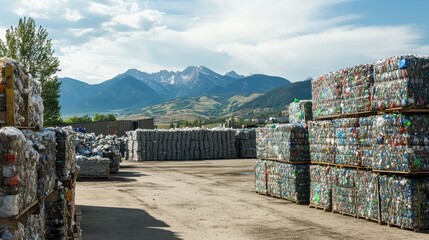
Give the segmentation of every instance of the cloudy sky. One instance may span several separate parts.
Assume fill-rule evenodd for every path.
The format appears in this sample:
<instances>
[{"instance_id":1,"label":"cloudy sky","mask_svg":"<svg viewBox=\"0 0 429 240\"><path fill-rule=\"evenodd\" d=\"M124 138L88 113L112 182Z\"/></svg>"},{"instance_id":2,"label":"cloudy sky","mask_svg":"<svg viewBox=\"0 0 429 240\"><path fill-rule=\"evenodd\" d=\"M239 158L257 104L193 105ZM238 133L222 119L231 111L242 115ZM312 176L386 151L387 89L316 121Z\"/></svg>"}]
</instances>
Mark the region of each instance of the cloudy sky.
<instances>
[{"instance_id":1,"label":"cloudy sky","mask_svg":"<svg viewBox=\"0 0 429 240\"><path fill-rule=\"evenodd\" d=\"M198 66L203 65L222 74L234 70L241 74L260 73L281 76L293 81L298 81L345 67L372 62L389 56L408 53L429 55L429 13L429 1L423 0L400 1L396 0L194 0L155 0L151 1L129 0L2 0L0 12L0 38L4 39L5 30L11 26L16 26L20 17L28 16L36 20L36 24L46 28L54 44L55 53L61 61L61 77L70 77L91 83L95 83L112 78L130 68L135 68L148 72L155 72L163 69L177 71L182 70L188 66Z\"/></svg>"}]
</instances>

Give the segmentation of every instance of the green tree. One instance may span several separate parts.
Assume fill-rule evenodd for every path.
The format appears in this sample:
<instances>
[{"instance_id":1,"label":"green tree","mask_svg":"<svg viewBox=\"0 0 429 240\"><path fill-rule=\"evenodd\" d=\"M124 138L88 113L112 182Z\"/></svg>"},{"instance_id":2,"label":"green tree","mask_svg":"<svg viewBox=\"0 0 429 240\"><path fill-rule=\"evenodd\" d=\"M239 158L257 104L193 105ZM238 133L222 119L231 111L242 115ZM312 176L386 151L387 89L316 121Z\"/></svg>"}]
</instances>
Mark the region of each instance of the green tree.
<instances>
[{"instance_id":1,"label":"green tree","mask_svg":"<svg viewBox=\"0 0 429 240\"><path fill-rule=\"evenodd\" d=\"M92 122L92 118L88 115L86 115L79 117L80 116L75 116L67 118L64 122L68 124L75 123L81 123Z\"/></svg>"},{"instance_id":2,"label":"green tree","mask_svg":"<svg viewBox=\"0 0 429 240\"><path fill-rule=\"evenodd\" d=\"M109 114L103 115L105 114L98 114L98 113L94 115L93 120L94 122L101 121L116 121L116 116L113 114Z\"/></svg>"},{"instance_id":3,"label":"green tree","mask_svg":"<svg viewBox=\"0 0 429 240\"><path fill-rule=\"evenodd\" d=\"M59 101L60 87L60 83L56 74L59 70L59 59L53 56L52 43L48 36L48 31L40 26L37 29L35 21L31 18L24 18L19 19L18 27L12 27L6 31L5 42L0 39L0 56L6 56L20 61L24 69L32 75L36 79L40 81L42 85L42 95L44 107L44 125L50 126L60 122L60 105Z\"/></svg>"}]
</instances>

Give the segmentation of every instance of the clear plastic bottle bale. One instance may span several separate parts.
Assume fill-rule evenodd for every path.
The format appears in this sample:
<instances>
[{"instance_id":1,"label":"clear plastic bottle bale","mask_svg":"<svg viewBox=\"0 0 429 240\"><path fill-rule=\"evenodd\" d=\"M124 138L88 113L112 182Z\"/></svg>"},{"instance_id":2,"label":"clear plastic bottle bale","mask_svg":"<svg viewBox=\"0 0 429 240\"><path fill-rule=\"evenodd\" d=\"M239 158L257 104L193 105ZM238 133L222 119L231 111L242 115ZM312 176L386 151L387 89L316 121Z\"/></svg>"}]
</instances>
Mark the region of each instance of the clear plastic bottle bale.
<instances>
[{"instance_id":1,"label":"clear plastic bottle bale","mask_svg":"<svg viewBox=\"0 0 429 240\"><path fill-rule=\"evenodd\" d=\"M362 166L372 167L376 141L375 142L376 134L375 126L376 118L378 116L370 116L366 117L363 117L359 118L359 125L358 129L359 143L361 150L361 160Z\"/></svg>"},{"instance_id":2,"label":"clear plastic bottle bale","mask_svg":"<svg viewBox=\"0 0 429 240\"><path fill-rule=\"evenodd\" d=\"M403 172L422 172L429 171L429 119L428 115L422 114L385 114L387 115L377 116L375 122L377 134L375 138L376 142L376 148L373 160L373 168L379 170L385 170Z\"/></svg>"},{"instance_id":3,"label":"clear plastic bottle bale","mask_svg":"<svg viewBox=\"0 0 429 240\"><path fill-rule=\"evenodd\" d=\"M5 84L6 76L5 67L13 67L14 93L15 112L14 115L15 117L14 126L31 126L39 129L43 129L43 113L44 109L43 105L43 101L41 97L41 86L40 82L24 71L22 67L22 64L15 60L8 58L0 58L0 84ZM0 109L5 110L5 101L0 101L2 105ZM0 125L5 125L5 119L0 119ZM24 96L28 96L28 102L24 100Z\"/></svg>"},{"instance_id":4,"label":"clear plastic bottle bale","mask_svg":"<svg viewBox=\"0 0 429 240\"><path fill-rule=\"evenodd\" d=\"M88 157L80 155L76 155L77 164L80 169L78 177L108 177L109 175L109 166L110 162L109 158L102 158L99 156Z\"/></svg>"},{"instance_id":5,"label":"clear plastic bottle bale","mask_svg":"<svg viewBox=\"0 0 429 240\"><path fill-rule=\"evenodd\" d=\"M67 204L65 199L60 199L54 202L45 201L46 231L46 236L45 234L46 239L67 239L67 231L68 227L67 214Z\"/></svg>"},{"instance_id":6,"label":"clear plastic bottle bale","mask_svg":"<svg viewBox=\"0 0 429 240\"><path fill-rule=\"evenodd\" d=\"M341 86L342 82L342 77L341 72L335 71L337 72L331 72L327 74L317 77L312 80L312 86L313 118L316 119L322 117L333 116L341 114L341 94L342 90Z\"/></svg>"},{"instance_id":7,"label":"clear plastic bottle bale","mask_svg":"<svg viewBox=\"0 0 429 240\"><path fill-rule=\"evenodd\" d=\"M280 176L281 197L285 199L293 201L300 204L308 204L310 195L310 177L309 166L311 166L307 164L301 165L294 165L287 163L279 163L278 166L279 178Z\"/></svg>"},{"instance_id":8,"label":"clear plastic bottle bale","mask_svg":"<svg viewBox=\"0 0 429 240\"><path fill-rule=\"evenodd\" d=\"M326 210L332 209L332 200L331 195L332 197L331 173L331 167L329 166L314 165L310 165L310 205L323 208Z\"/></svg>"},{"instance_id":9,"label":"clear plastic bottle bale","mask_svg":"<svg viewBox=\"0 0 429 240\"><path fill-rule=\"evenodd\" d=\"M255 188L256 192L263 194L267 194L267 177L266 172L267 174L267 169L266 164L268 163L264 160L259 160L259 159L255 161Z\"/></svg>"},{"instance_id":10,"label":"clear plastic bottle bale","mask_svg":"<svg viewBox=\"0 0 429 240\"><path fill-rule=\"evenodd\" d=\"M356 202L357 200L357 213L359 217L371 219L375 221L379 221L379 216L378 211L379 213L378 188L377 190L378 174L368 171L358 171L357 174L356 185L357 197Z\"/></svg>"},{"instance_id":11,"label":"clear plastic bottle bale","mask_svg":"<svg viewBox=\"0 0 429 240\"><path fill-rule=\"evenodd\" d=\"M343 213L353 216L356 216L357 212L356 205L356 186L357 170L353 169L344 168L340 168L332 167L332 209L334 212Z\"/></svg>"},{"instance_id":12,"label":"clear plastic bottle bale","mask_svg":"<svg viewBox=\"0 0 429 240\"><path fill-rule=\"evenodd\" d=\"M279 163L274 161L267 161L267 187L268 187L267 191L268 195L280 198L281 196L280 182L279 167Z\"/></svg>"},{"instance_id":13,"label":"clear plastic bottle bale","mask_svg":"<svg viewBox=\"0 0 429 240\"><path fill-rule=\"evenodd\" d=\"M381 212L381 218L383 222L402 227L402 228L418 230L429 229L429 178L416 178L394 175L389 176L387 175L382 175L379 180L380 186Z\"/></svg>"},{"instance_id":14,"label":"clear plastic bottle bale","mask_svg":"<svg viewBox=\"0 0 429 240\"><path fill-rule=\"evenodd\" d=\"M318 162L329 163L335 163L335 142L334 129L331 121L327 120L325 121L308 121L308 135L310 152L310 156L311 162L318 163Z\"/></svg>"},{"instance_id":15,"label":"clear plastic bottle bale","mask_svg":"<svg viewBox=\"0 0 429 240\"><path fill-rule=\"evenodd\" d=\"M2 180L0 186L0 218L8 218L16 215L30 203L36 199L37 195L37 173L36 166L38 162L38 155L35 154L30 156L30 150L34 150L23 134L19 129L12 127L4 127L0 129L0 160L1 172L0 176Z\"/></svg>"},{"instance_id":16,"label":"clear plastic bottle bale","mask_svg":"<svg viewBox=\"0 0 429 240\"><path fill-rule=\"evenodd\" d=\"M257 158L263 159L267 159L268 157L268 147L270 139L269 140L268 131L270 129L266 128L257 128L256 131L256 147L257 153L256 151Z\"/></svg>"},{"instance_id":17,"label":"clear plastic bottle bale","mask_svg":"<svg viewBox=\"0 0 429 240\"><path fill-rule=\"evenodd\" d=\"M24 226L23 237L22 239L46 239L45 234L46 229L45 214L45 210L44 205L46 205L42 202L38 204L39 209L39 213L29 216Z\"/></svg>"},{"instance_id":18,"label":"clear plastic bottle bale","mask_svg":"<svg viewBox=\"0 0 429 240\"><path fill-rule=\"evenodd\" d=\"M376 62L374 66L374 84L372 102L372 109L377 110L396 108L429 108L429 76L427 73L429 70L429 56L404 55L402 56L393 56Z\"/></svg>"},{"instance_id":19,"label":"clear plastic bottle bale","mask_svg":"<svg viewBox=\"0 0 429 240\"><path fill-rule=\"evenodd\" d=\"M371 110L371 92L373 84L373 64L363 64L341 70L342 76L342 102L341 106L342 114L350 114L364 112Z\"/></svg>"},{"instance_id":20,"label":"clear plastic bottle bale","mask_svg":"<svg viewBox=\"0 0 429 240\"><path fill-rule=\"evenodd\" d=\"M297 101L291 102L289 105L289 122L292 123L298 123L305 124L309 121L313 120L312 105L312 100L299 100Z\"/></svg>"},{"instance_id":21,"label":"clear plastic bottle bale","mask_svg":"<svg viewBox=\"0 0 429 240\"><path fill-rule=\"evenodd\" d=\"M270 139L268 149L268 154L269 158L288 161L293 162L310 162L309 146L308 139L308 129L304 125L298 124L278 124L268 129L268 138Z\"/></svg>"},{"instance_id":22,"label":"clear plastic bottle bale","mask_svg":"<svg viewBox=\"0 0 429 240\"><path fill-rule=\"evenodd\" d=\"M347 165L362 166L361 157L361 152L358 133L359 123L359 118L344 118L342 119L335 119L332 121L335 135L335 146L336 144L335 153L335 164Z\"/></svg>"}]
</instances>

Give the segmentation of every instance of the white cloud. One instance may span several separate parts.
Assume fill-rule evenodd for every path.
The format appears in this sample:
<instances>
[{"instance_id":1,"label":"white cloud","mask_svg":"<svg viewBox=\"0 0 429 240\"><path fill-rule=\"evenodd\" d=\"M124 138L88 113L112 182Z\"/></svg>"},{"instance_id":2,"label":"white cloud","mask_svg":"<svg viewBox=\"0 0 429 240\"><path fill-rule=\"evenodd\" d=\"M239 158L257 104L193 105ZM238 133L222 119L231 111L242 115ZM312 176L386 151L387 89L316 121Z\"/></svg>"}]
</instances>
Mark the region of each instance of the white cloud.
<instances>
[{"instance_id":1,"label":"white cloud","mask_svg":"<svg viewBox=\"0 0 429 240\"><path fill-rule=\"evenodd\" d=\"M5 36L7 28L0 27L0 40L5 41Z\"/></svg>"},{"instance_id":2,"label":"white cloud","mask_svg":"<svg viewBox=\"0 0 429 240\"><path fill-rule=\"evenodd\" d=\"M72 28L68 30L69 33L76 37L81 37L95 30L93 29L95 28Z\"/></svg>"},{"instance_id":3,"label":"white cloud","mask_svg":"<svg viewBox=\"0 0 429 240\"><path fill-rule=\"evenodd\" d=\"M61 8L69 1L67 0L27 0L23 1L18 1L12 6L12 10L19 16L26 16L38 18L47 19L51 17L50 13L58 11L56 10L60 8Z\"/></svg>"},{"instance_id":4,"label":"white cloud","mask_svg":"<svg viewBox=\"0 0 429 240\"><path fill-rule=\"evenodd\" d=\"M355 14L335 14L334 8L340 4L346 4L350 0L266 1L246 0L224 1L210 0L145 2L133 0L90 2L85 10L91 15L98 15L104 20L100 24L105 32L101 37L88 39L85 43L72 46L62 46L60 50L62 71L60 75L96 82L110 78L130 68L136 68L146 71L157 71L162 69L179 70L189 65L204 65L218 72L226 72L232 69L244 74L254 72L283 76L293 81L300 80L352 65L371 62L381 58L403 53L413 49L416 54L427 53L429 46L422 46L417 42L423 38L423 33L411 25L373 26L351 25L362 17ZM72 35L78 37L93 31L101 31L95 25L88 28L76 28L69 30Z\"/></svg>"},{"instance_id":5,"label":"white cloud","mask_svg":"<svg viewBox=\"0 0 429 240\"><path fill-rule=\"evenodd\" d=\"M79 11L70 9L66 7L65 18L69 21L75 22L83 18L80 14Z\"/></svg>"}]
</instances>

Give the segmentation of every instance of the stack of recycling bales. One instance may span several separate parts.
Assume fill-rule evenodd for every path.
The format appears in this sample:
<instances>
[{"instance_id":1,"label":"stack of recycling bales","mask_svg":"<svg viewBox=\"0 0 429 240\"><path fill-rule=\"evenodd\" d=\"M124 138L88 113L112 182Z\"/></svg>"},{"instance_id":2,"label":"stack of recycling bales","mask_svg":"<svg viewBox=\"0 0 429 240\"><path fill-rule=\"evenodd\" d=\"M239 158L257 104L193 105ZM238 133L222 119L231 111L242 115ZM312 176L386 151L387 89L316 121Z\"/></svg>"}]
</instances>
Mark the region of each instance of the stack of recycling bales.
<instances>
[{"instance_id":1,"label":"stack of recycling bales","mask_svg":"<svg viewBox=\"0 0 429 240\"><path fill-rule=\"evenodd\" d=\"M289 108L289 122L292 123L298 123L305 124L313 119L312 106L312 101L310 100L297 100L297 98L294 102L290 103Z\"/></svg>"},{"instance_id":2,"label":"stack of recycling bales","mask_svg":"<svg viewBox=\"0 0 429 240\"><path fill-rule=\"evenodd\" d=\"M4 125L22 127L33 127L37 129L43 129L43 100L41 97L41 86L40 82L34 79L21 68L19 62L8 58L0 58L0 126Z\"/></svg>"},{"instance_id":3,"label":"stack of recycling bales","mask_svg":"<svg viewBox=\"0 0 429 240\"><path fill-rule=\"evenodd\" d=\"M256 156L256 134L255 129L240 129L236 130L235 138L237 153L237 157L240 158L255 158Z\"/></svg>"},{"instance_id":4,"label":"stack of recycling bales","mask_svg":"<svg viewBox=\"0 0 429 240\"><path fill-rule=\"evenodd\" d=\"M379 61L374 64L362 65L341 70L335 73L335 77L330 74L317 78L313 82L313 111L316 121L309 122L309 136L311 161L310 174L311 181L310 194L310 205L327 210L331 206L333 211L398 226L409 229L419 230L429 228L429 155L427 150L429 146L429 96L429 57L407 55L389 58ZM341 99L340 114L326 100L327 95L332 102L334 92L339 94ZM340 90L337 85L343 86Z\"/></svg>"},{"instance_id":5,"label":"stack of recycling bales","mask_svg":"<svg viewBox=\"0 0 429 240\"><path fill-rule=\"evenodd\" d=\"M109 173L118 173L119 169L120 163L122 159L121 155L119 151L120 144L116 135L98 135L98 136L93 133L81 133L77 132L77 143L76 150L78 165L80 168L79 177L109 177ZM106 168L105 160L107 157L109 165Z\"/></svg>"},{"instance_id":6,"label":"stack of recycling bales","mask_svg":"<svg viewBox=\"0 0 429 240\"><path fill-rule=\"evenodd\" d=\"M282 124L278 125L272 125L267 128L260 128L256 129L257 143L257 149L258 159L255 163L255 181L256 191L260 193L289 200L301 204L305 204L309 202L310 187L309 166L309 155L308 132L305 126L301 124Z\"/></svg>"},{"instance_id":7,"label":"stack of recycling bales","mask_svg":"<svg viewBox=\"0 0 429 240\"><path fill-rule=\"evenodd\" d=\"M219 128L211 129L191 128L185 129L155 130L140 129L133 131L127 132L128 142L129 160L141 161L154 160L189 160L212 159L232 159L237 158L237 152L235 144L235 131L231 129Z\"/></svg>"}]
</instances>

